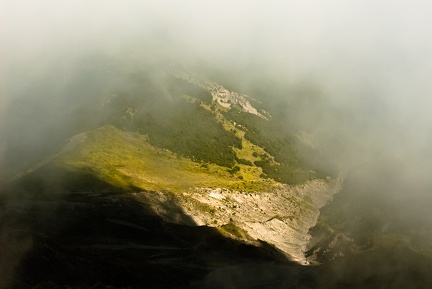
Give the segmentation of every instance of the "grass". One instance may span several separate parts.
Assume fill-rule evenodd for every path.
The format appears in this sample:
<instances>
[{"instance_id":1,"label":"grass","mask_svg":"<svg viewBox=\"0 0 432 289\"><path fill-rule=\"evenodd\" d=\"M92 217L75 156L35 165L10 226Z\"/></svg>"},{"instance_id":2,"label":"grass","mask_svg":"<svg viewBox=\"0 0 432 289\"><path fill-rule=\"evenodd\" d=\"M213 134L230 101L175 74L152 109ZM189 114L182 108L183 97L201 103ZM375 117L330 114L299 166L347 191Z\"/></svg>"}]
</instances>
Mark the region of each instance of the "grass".
<instances>
[{"instance_id":1,"label":"grass","mask_svg":"<svg viewBox=\"0 0 432 289\"><path fill-rule=\"evenodd\" d=\"M184 191L196 187L219 187L247 191L258 191L270 189L279 182L290 184L302 183L315 176L303 169L297 159L291 138L274 123L244 112L236 106L229 110L217 104L208 91L163 73L156 78L152 77L154 71L151 68L126 75L124 89L113 89L114 97L104 103L103 109L100 113L100 124L111 124L87 132L87 140L72 151L63 152L23 174L27 175L45 164L53 162L69 171L76 172L80 175L92 176L116 187L127 188L135 187L148 190Z\"/></svg>"},{"instance_id":2,"label":"grass","mask_svg":"<svg viewBox=\"0 0 432 289\"><path fill-rule=\"evenodd\" d=\"M230 222L218 228L217 228L220 233L226 236L233 237L243 240L253 240L253 238L244 230L237 226L232 222Z\"/></svg>"},{"instance_id":3,"label":"grass","mask_svg":"<svg viewBox=\"0 0 432 289\"><path fill-rule=\"evenodd\" d=\"M116 98L107 104L104 108L106 120L111 124L123 130L136 131L148 135L148 143L156 147L167 149L179 155L197 162L209 163L230 169L232 174L244 179L265 178L292 185L303 183L310 179L318 178L322 176L313 171L300 160L295 146L295 136L288 131L285 124L272 118L266 120L246 112L236 105L232 105L232 109L225 108L215 102L209 92L186 81L177 79L171 76L162 74L158 76L157 81L143 73L137 73L128 78L128 91L119 91ZM245 169L238 173L233 169L240 164L260 169L249 170ZM132 108L133 114L128 113ZM160 83L165 84L162 88Z\"/></svg>"},{"instance_id":4,"label":"grass","mask_svg":"<svg viewBox=\"0 0 432 289\"><path fill-rule=\"evenodd\" d=\"M244 159L250 161L253 159L253 163L257 166L261 167L263 172L263 177L270 178L283 183L294 185L303 183L310 179L321 178L325 175L312 170L304 163L299 159L297 151L295 147L296 142L293 134L286 129L282 123L272 120L265 120L253 115L243 112L238 108L234 106L232 110L221 113L229 122L236 123L238 127L241 127L241 139L247 148L249 143L249 150L243 150ZM241 155L241 151L236 151L237 155Z\"/></svg>"},{"instance_id":5,"label":"grass","mask_svg":"<svg viewBox=\"0 0 432 289\"><path fill-rule=\"evenodd\" d=\"M168 150L152 146L148 142L148 137L135 132L126 132L111 126L105 126L87 133L87 139L73 151L61 155L55 162L71 171L91 171L100 179L117 187L128 188L134 187L149 190L168 190L174 192L185 191L195 187L219 187L249 191L258 191L276 185L272 180L263 180L259 177L261 172L259 168L239 164L240 170L234 174L230 173L228 168L209 163L199 163L178 155Z\"/></svg>"}]
</instances>

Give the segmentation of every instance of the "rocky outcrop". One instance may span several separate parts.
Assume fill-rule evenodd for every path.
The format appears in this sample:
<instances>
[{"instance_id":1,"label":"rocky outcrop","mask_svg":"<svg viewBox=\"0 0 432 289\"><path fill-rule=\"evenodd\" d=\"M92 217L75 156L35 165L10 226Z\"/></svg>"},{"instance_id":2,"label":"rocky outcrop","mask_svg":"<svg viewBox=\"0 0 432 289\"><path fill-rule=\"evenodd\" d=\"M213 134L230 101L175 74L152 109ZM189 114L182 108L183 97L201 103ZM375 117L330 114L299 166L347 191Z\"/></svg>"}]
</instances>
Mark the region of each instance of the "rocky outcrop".
<instances>
[{"instance_id":1,"label":"rocky outcrop","mask_svg":"<svg viewBox=\"0 0 432 289\"><path fill-rule=\"evenodd\" d=\"M308 232L311 227L315 226L319 215L319 209L324 206L339 189L339 182L332 183L321 180L312 180L303 185L295 186L282 185L278 188L272 189L267 192L244 192L218 188L195 188L194 190L177 195L176 200L185 214L191 218L195 224L221 228L224 233L232 235L230 237L254 244L263 241L272 245L285 254L288 258L301 264L308 264L304 254L310 236ZM153 192L158 197L150 198L156 200L163 200L167 198L163 195L169 193ZM167 221L180 222L177 218L172 218L166 213L163 217L168 218ZM151 206L163 208L165 205L156 202ZM229 228L236 228L231 233ZM168 211L165 207L162 211Z\"/></svg>"},{"instance_id":2,"label":"rocky outcrop","mask_svg":"<svg viewBox=\"0 0 432 289\"><path fill-rule=\"evenodd\" d=\"M302 263L306 262L303 253L310 237L307 231L316 224L320 208L325 205L335 192L336 188L321 180L314 180L303 185L290 187L286 185L268 192L247 193L217 188L213 189L198 189L194 192L187 195L184 207L187 213L198 225L221 226L231 222L244 231L254 240L261 240L273 245L284 253L292 260ZM189 200L196 200L199 204L208 206L211 210L199 210L196 203Z\"/></svg>"},{"instance_id":3,"label":"rocky outcrop","mask_svg":"<svg viewBox=\"0 0 432 289\"><path fill-rule=\"evenodd\" d=\"M355 252L359 251L360 247L355 244L354 240L348 237L344 234L322 224L319 223L311 229L310 233L312 237L307 245L305 255L309 262L315 264L320 264L326 262L335 260L352 254ZM370 248L371 244L370 243L362 249Z\"/></svg>"},{"instance_id":4,"label":"rocky outcrop","mask_svg":"<svg viewBox=\"0 0 432 289\"><path fill-rule=\"evenodd\" d=\"M185 71L173 66L168 69L170 74L179 79L181 79L205 89L210 92L212 96L214 101L218 102L218 104L226 108L231 108L231 105L236 105L242 108L246 112L256 115L264 119L267 119L268 113L264 111L259 112L247 99L251 99L249 96L231 91L221 85L217 83Z\"/></svg>"}]
</instances>

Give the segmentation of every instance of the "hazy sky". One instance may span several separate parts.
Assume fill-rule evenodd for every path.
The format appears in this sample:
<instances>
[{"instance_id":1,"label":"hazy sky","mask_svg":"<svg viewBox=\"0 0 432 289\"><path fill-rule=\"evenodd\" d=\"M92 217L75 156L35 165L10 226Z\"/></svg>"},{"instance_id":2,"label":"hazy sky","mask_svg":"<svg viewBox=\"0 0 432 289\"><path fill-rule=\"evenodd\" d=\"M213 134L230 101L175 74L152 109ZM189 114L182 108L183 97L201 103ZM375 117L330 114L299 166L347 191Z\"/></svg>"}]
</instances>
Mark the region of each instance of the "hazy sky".
<instances>
[{"instance_id":1,"label":"hazy sky","mask_svg":"<svg viewBox=\"0 0 432 289\"><path fill-rule=\"evenodd\" d=\"M316 142L325 150L330 151L343 170L386 154L382 168L370 165L364 178L359 181L360 190L370 190L386 197L381 188L385 188L381 177L392 165L399 170L390 180L391 188L407 198L407 215L418 217L430 216L431 198L424 202L425 196L431 196L432 146L432 0L299 0L295 1L175 0L156 1L107 0L0 0L0 186L5 168L4 164L6 143L29 150L52 145L50 136L64 131L59 119L65 115L56 103L57 97L63 101L67 91L69 78L75 77L84 58L101 56L111 58L132 56L143 63L168 59L187 64L196 64L214 68L222 72L228 71L242 81L236 87L244 87L256 82L261 76L276 86L287 87L305 83L313 84L321 92L325 105L311 103L308 109L317 115L311 130ZM0 272L11 272L14 264L7 260L7 266L0 266ZM16 258L26 250L12 251ZM270 92L266 97L270 103L273 99ZM22 245L7 240L13 247ZM32 87L38 88L39 94L33 93ZM4 229L0 228L0 244ZM23 158L19 149L16 158ZM422 197L415 199L416 192Z\"/></svg>"},{"instance_id":2,"label":"hazy sky","mask_svg":"<svg viewBox=\"0 0 432 289\"><path fill-rule=\"evenodd\" d=\"M379 0L371 1L313 0L291 1L79 1L2 1L0 5L1 77L3 84L0 111L7 109L7 100L14 97L13 91L25 86L17 83L23 75L22 84L49 73L53 63L71 60L68 64L73 70L74 60L87 53L109 55L136 54L148 60L169 57L183 62L212 64L223 70L234 67L245 74L250 69L260 70L250 72L274 79L275 83L294 84L305 80L317 84L333 106L363 120L364 128L373 132L372 145L388 146L392 142L401 152L407 147L425 150L431 142L432 119L430 115L432 84L430 77L432 73L432 1L399 1Z\"/></svg>"}]
</instances>

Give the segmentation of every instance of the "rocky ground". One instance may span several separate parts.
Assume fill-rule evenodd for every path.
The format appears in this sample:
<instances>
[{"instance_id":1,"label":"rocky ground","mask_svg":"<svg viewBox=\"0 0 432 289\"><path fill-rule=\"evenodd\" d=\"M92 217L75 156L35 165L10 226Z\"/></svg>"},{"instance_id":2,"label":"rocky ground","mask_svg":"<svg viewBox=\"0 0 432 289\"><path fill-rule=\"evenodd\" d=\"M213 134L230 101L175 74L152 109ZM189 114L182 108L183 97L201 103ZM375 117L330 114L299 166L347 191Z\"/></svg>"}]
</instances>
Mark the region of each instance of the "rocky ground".
<instances>
[{"instance_id":1,"label":"rocky ground","mask_svg":"<svg viewBox=\"0 0 432 289\"><path fill-rule=\"evenodd\" d=\"M251 193L215 188L192 189L181 194L162 191L124 190L107 186L103 189L36 194L15 191L13 195L2 194L0 198L0 241L2 252L0 259L0 288L26 289L61 288L81 289L88 288L181 288L269 288L425 288L432 282L429 272L432 265L430 258L403 244L380 246L358 247L346 236L328 227L318 226L309 231L316 221L321 206L328 202L338 185L316 180L301 186L283 186L268 192ZM321 266L314 263L304 266L311 260L321 261Z\"/></svg>"},{"instance_id":2,"label":"rocky ground","mask_svg":"<svg viewBox=\"0 0 432 289\"><path fill-rule=\"evenodd\" d=\"M221 227L230 224L246 234L227 231L235 238L253 242L259 239L273 245L290 259L303 264L307 262L303 253L310 237L308 233L309 229L315 225L319 214L319 209L326 204L337 190L338 186L331 185L321 180L314 180L303 185L290 187L282 184L279 189L266 192L247 193L218 188L197 189L190 193L185 193L184 204L185 211L197 224L217 227Z\"/></svg>"},{"instance_id":3,"label":"rocky ground","mask_svg":"<svg viewBox=\"0 0 432 289\"><path fill-rule=\"evenodd\" d=\"M304 265L308 263L304 256L305 249L310 237L308 230L315 225L319 214L319 209L327 203L339 188L339 182L326 182L322 180L313 180L303 185L295 186L280 185L280 188L274 189L267 192L244 192L218 188L196 188L190 191L179 194L173 194L169 192L152 192L146 191L133 193L134 197L153 212L168 222L188 225L192 223L201 226L207 226L217 228L228 237L254 245L261 241L270 244L283 253L289 259Z\"/></svg>"},{"instance_id":4,"label":"rocky ground","mask_svg":"<svg viewBox=\"0 0 432 289\"><path fill-rule=\"evenodd\" d=\"M166 198L162 206L144 206L135 196L146 192L127 192L113 189L93 192L72 192L34 197L25 195L2 198L1 207L2 233L0 237L3 252L9 252L1 258L2 278L0 284L0 288L188 288L215 288L210 286L218 278L219 270L227 266L237 266L241 272L244 265L254 268L268 263L297 268L302 272L301 266L288 260L276 247L263 241L251 243L228 237L218 229L207 226L200 226L177 205L172 198ZM173 210L169 214L177 223L168 222L156 214L169 208ZM156 199L154 191L147 194ZM300 276L290 278L299 282ZM164 198L163 194L157 196Z\"/></svg>"}]
</instances>

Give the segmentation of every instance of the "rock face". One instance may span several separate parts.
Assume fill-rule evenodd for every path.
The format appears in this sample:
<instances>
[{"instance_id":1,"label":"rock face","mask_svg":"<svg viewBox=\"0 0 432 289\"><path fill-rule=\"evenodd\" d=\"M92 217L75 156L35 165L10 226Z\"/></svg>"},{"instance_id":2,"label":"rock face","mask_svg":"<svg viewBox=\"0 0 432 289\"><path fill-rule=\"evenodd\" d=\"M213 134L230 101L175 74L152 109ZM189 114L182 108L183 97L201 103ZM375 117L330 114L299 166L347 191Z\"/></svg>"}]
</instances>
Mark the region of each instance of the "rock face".
<instances>
[{"instance_id":1,"label":"rock face","mask_svg":"<svg viewBox=\"0 0 432 289\"><path fill-rule=\"evenodd\" d=\"M285 254L291 260L303 264L309 264L303 255L310 237L308 230L316 224L320 208L324 206L339 189L339 181L331 184L321 180L313 180L303 185L295 186L282 185L278 188L267 192L258 192L250 193L218 188L196 188L179 196L175 197L185 213L198 225L203 225L220 228L222 232L234 238L254 244L264 241L274 246ZM164 200L172 197L160 195L170 193L153 192L147 192L146 202L153 200L153 207L164 207ZM164 218L172 222L182 222L169 214L162 214ZM159 211L167 211L166 207ZM155 194L154 198L148 194ZM157 204L159 199L161 203Z\"/></svg>"},{"instance_id":2,"label":"rock face","mask_svg":"<svg viewBox=\"0 0 432 289\"><path fill-rule=\"evenodd\" d=\"M213 100L218 102L222 106L229 109L232 105L236 105L242 108L246 112L256 115L264 119L268 119L265 115L269 116L267 112L263 111L260 112L247 100L252 98L246 95L237 93L229 90L221 85L217 83L185 71L173 66L169 68L169 73L175 77L181 79L205 89L211 93Z\"/></svg>"}]
</instances>

